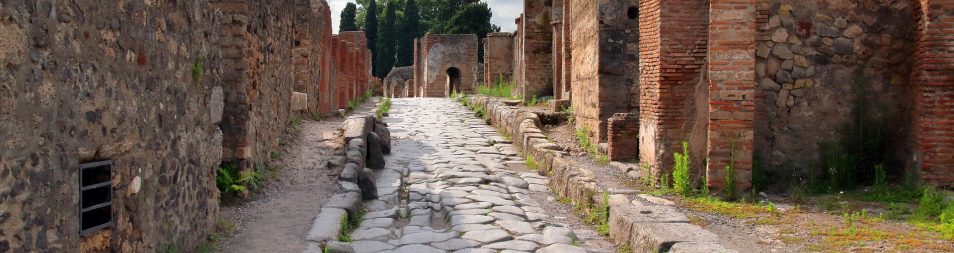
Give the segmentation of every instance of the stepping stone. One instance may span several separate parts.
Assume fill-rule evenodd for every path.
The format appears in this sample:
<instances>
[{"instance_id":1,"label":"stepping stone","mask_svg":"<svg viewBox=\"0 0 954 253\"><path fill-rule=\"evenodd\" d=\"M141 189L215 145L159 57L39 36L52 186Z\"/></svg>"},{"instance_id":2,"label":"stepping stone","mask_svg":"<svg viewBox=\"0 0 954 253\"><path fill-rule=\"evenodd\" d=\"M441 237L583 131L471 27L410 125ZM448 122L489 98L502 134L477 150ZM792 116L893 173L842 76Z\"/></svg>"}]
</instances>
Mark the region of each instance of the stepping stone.
<instances>
[{"instance_id":1,"label":"stepping stone","mask_svg":"<svg viewBox=\"0 0 954 253\"><path fill-rule=\"evenodd\" d=\"M534 242L515 240L511 240L509 241L499 242L486 245L482 246L482 248L487 248L491 249L504 250L529 251L528 252L536 250L539 246Z\"/></svg>"},{"instance_id":2,"label":"stepping stone","mask_svg":"<svg viewBox=\"0 0 954 253\"><path fill-rule=\"evenodd\" d=\"M530 223L522 221L504 220L498 220L495 224L508 231L514 234L520 235L527 234L531 234L537 232Z\"/></svg>"},{"instance_id":3,"label":"stepping stone","mask_svg":"<svg viewBox=\"0 0 954 253\"><path fill-rule=\"evenodd\" d=\"M548 246L535 252L539 253L586 253L586 250L582 249L582 248L566 244L555 244Z\"/></svg>"},{"instance_id":4,"label":"stepping stone","mask_svg":"<svg viewBox=\"0 0 954 253\"><path fill-rule=\"evenodd\" d=\"M392 226L394 222L394 219L390 218L375 218L373 219L366 219L358 226L361 228L388 228Z\"/></svg>"},{"instance_id":5,"label":"stepping stone","mask_svg":"<svg viewBox=\"0 0 954 253\"><path fill-rule=\"evenodd\" d=\"M383 242L375 241L356 241L351 243L352 246L356 253L374 253L394 249L394 246Z\"/></svg>"},{"instance_id":6,"label":"stepping stone","mask_svg":"<svg viewBox=\"0 0 954 253\"><path fill-rule=\"evenodd\" d=\"M465 233L461 238L475 241L483 243L492 243L505 241L510 240L513 238L510 234L503 230L499 229L492 230L478 231L473 231Z\"/></svg>"},{"instance_id":7,"label":"stepping stone","mask_svg":"<svg viewBox=\"0 0 954 253\"><path fill-rule=\"evenodd\" d=\"M453 232L441 233L431 232L425 231L411 234L407 234L401 237L399 243L400 245L419 244L425 244L445 241L452 238L456 237L457 233Z\"/></svg>"},{"instance_id":8,"label":"stepping stone","mask_svg":"<svg viewBox=\"0 0 954 253\"><path fill-rule=\"evenodd\" d=\"M451 225L454 226L464 224L488 224L493 222L494 218L489 216L481 215L458 215L451 217Z\"/></svg>"},{"instance_id":9,"label":"stepping stone","mask_svg":"<svg viewBox=\"0 0 954 253\"><path fill-rule=\"evenodd\" d=\"M390 237L394 235L392 231L388 229L382 228L371 228L367 229L360 229L353 232L352 231L351 238L356 241L367 240L379 240L377 241L383 240L390 239Z\"/></svg>"},{"instance_id":10,"label":"stepping stone","mask_svg":"<svg viewBox=\"0 0 954 253\"><path fill-rule=\"evenodd\" d=\"M467 232L476 231L489 230L498 229L499 227L493 225L483 224L462 224L464 225L459 225L452 227L452 230L459 232L465 233Z\"/></svg>"},{"instance_id":11,"label":"stepping stone","mask_svg":"<svg viewBox=\"0 0 954 253\"><path fill-rule=\"evenodd\" d=\"M456 239L452 239L442 242L432 243L431 246L441 249L450 251L463 249L468 248L477 247L481 245L481 243L471 240L455 238Z\"/></svg>"},{"instance_id":12,"label":"stepping stone","mask_svg":"<svg viewBox=\"0 0 954 253\"><path fill-rule=\"evenodd\" d=\"M498 197L493 196L471 195L470 195L466 197L466 198L482 202L488 202L494 205L502 206L507 205L516 205L516 202L515 202Z\"/></svg>"},{"instance_id":13,"label":"stepping stone","mask_svg":"<svg viewBox=\"0 0 954 253\"><path fill-rule=\"evenodd\" d=\"M399 248L393 251L393 253L447 253L444 251L439 249L424 245L420 244L414 244L410 245L406 245Z\"/></svg>"},{"instance_id":14,"label":"stepping stone","mask_svg":"<svg viewBox=\"0 0 954 253\"><path fill-rule=\"evenodd\" d=\"M526 214L524 210L518 207L514 206L497 206L492 208L493 211L498 212L511 214L519 216L526 216Z\"/></svg>"}]
</instances>

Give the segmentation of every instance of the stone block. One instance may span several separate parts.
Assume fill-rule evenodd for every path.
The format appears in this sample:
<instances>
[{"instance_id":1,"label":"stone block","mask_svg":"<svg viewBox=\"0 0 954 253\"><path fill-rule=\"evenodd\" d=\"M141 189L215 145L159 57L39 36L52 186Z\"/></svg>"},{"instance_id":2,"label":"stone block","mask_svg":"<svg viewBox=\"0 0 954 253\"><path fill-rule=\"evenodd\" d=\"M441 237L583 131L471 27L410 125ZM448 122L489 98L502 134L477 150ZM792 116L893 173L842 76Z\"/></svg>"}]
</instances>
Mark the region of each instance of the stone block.
<instances>
[{"instance_id":1,"label":"stone block","mask_svg":"<svg viewBox=\"0 0 954 253\"><path fill-rule=\"evenodd\" d=\"M672 245L683 242L687 242L718 243L718 236L698 226L686 223L633 223L633 228L630 242L634 252L665 252Z\"/></svg>"},{"instance_id":2,"label":"stone block","mask_svg":"<svg viewBox=\"0 0 954 253\"><path fill-rule=\"evenodd\" d=\"M306 235L306 240L319 243L323 243L329 241L337 240L341 232L342 222L346 222L347 213L344 209L324 207L320 211L316 218L314 220L311 228Z\"/></svg>"},{"instance_id":3,"label":"stone block","mask_svg":"<svg viewBox=\"0 0 954 253\"><path fill-rule=\"evenodd\" d=\"M296 92L292 92L291 103L291 107L292 111L294 111L299 112L308 110L308 94L306 93Z\"/></svg>"}]
</instances>

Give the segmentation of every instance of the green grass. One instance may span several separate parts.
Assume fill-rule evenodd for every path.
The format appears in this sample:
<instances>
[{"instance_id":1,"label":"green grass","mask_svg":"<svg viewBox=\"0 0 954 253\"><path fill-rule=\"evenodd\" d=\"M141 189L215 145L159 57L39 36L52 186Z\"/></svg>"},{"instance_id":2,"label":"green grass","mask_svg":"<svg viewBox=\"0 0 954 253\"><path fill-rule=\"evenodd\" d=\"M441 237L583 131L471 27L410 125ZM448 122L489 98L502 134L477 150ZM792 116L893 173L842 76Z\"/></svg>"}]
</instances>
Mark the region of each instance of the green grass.
<instances>
[{"instance_id":1,"label":"green grass","mask_svg":"<svg viewBox=\"0 0 954 253\"><path fill-rule=\"evenodd\" d=\"M526 160L526 162L528 169L533 170L535 170L534 171L539 169L539 165L538 164L531 155L527 155Z\"/></svg>"},{"instance_id":2,"label":"green grass","mask_svg":"<svg viewBox=\"0 0 954 253\"><path fill-rule=\"evenodd\" d=\"M526 104L527 107L534 107L538 105L540 101L539 101L537 96L535 94Z\"/></svg>"},{"instance_id":3,"label":"green grass","mask_svg":"<svg viewBox=\"0 0 954 253\"><path fill-rule=\"evenodd\" d=\"M384 98L383 102L379 104L378 110L376 112L376 116L379 120L380 119L384 117L384 115L388 113L391 107L392 103L392 99L390 98Z\"/></svg>"},{"instance_id":4,"label":"green grass","mask_svg":"<svg viewBox=\"0 0 954 253\"><path fill-rule=\"evenodd\" d=\"M575 134L577 138L577 144L592 157L596 160L597 163L601 165L605 165L609 164L609 159L607 155L600 152L597 148L589 139L589 130L586 126L581 128L577 128Z\"/></svg>"},{"instance_id":5,"label":"green grass","mask_svg":"<svg viewBox=\"0 0 954 253\"><path fill-rule=\"evenodd\" d=\"M252 170L248 171L239 171L238 167L231 163L226 163L219 167L217 171L216 184L218 189L224 194L238 194L242 195L247 194L250 186L257 185L262 179L261 174L257 171Z\"/></svg>"},{"instance_id":6,"label":"green grass","mask_svg":"<svg viewBox=\"0 0 954 253\"><path fill-rule=\"evenodd\" d=\"M200 58L200 59L195 60L195 61L191 67L191 70L190 70L192 78L193 78L193 82L198 85L202 85L203 83L203 79L205 67L205 60Z\"/></svg>"},{"instance_id":7,"label":"green grass","mask_svg":"<svg viewBox=\"0 0 954 253\"><path fill-rule=\"evenodd\" d=\"M502 74L492 85L481 85L476 87L476 93L479 94L491 97L497 97L509 99L518 99L519 97L512 94L516 86L516 84L512 82L507 82L503 80Z\"/></svg>"},{"instance_id":8,"label":"green grass","mask_svg":"<svg viewBox=\"0 0 954 253\"><path fill-rule=\"evenodd\" d=\"M561 111L568 114L568 124L572 125L576 122L575 121L574 109L572 105L568 107L562 110L564 111Z\"/></svg>"},{"instance_id":9,"label":"green grass","mask_svg":"<svg viewBox=\"0 0 954 253\"><path fill-rule=\"evenodd\" d=\"M674 168L672 174L674 186L674 190L678 193L684 196L688 196L692 194L693 190L690 180L690 161L687 142L682 142L683 149L683 153L674 152Z\"/></svg>"}]
</instances>

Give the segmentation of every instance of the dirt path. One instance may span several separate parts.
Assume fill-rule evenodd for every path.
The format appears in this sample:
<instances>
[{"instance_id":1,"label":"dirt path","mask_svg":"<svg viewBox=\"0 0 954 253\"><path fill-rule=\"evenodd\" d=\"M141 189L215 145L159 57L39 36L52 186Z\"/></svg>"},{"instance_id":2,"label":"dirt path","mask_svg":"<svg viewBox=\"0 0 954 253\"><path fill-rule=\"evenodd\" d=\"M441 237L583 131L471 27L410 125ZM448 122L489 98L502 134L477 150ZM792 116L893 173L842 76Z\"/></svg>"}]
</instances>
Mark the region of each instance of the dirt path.
<instances>
[{"instance_id":1,"label":"dirt path","mask_svg":"<svg viewBox=\"0 0 954 253\"><path fill-rule=\"evenodd\" d=\"M343 120L339 117L316 122L307 119L301 123L299 136L283 150L280 164L282 168L276 181L271 182L269 186L261 192L257 193L253 200L237 206L222 206L221 219L227 222L234 222L237 230L235 234L221 242L222 252L247 252L251 253L266 252L303 252L307 246L304 236L318 211L330 196L341 190L336 181L341 168L328 169L328 160L342 153L339 137L339 128ZM374 103L368 102L358 109L356 113L365 113L371 109Z\"/></svg>"}]
</instances>

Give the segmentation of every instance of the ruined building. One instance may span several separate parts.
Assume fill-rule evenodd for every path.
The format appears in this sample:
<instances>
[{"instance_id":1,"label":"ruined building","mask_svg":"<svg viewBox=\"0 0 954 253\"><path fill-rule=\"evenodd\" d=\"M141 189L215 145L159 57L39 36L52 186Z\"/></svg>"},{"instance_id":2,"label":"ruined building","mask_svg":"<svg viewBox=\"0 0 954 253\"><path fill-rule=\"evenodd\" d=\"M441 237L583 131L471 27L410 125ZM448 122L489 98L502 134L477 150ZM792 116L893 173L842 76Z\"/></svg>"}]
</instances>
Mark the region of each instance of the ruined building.
<instances>
[{"instance_id":1,"label":"ruined building","mask_svg":"<svg viewBox=\"0 0 954 253\"><path fill-rule=\"evenodd\" d=\"M414 66L414 84L415 96L428 97L446 97L454 93L473 93L476 80L475 69L477 65L477 49L478 45L477 36L472 34L428 34L421 38L415 39Z\"/></svg>"},{"instance_id":2,"label":"ruined building","mask_svg":"<svg viewBox=\"0 0 954 253\"><path fill-rule=\"evenodd\" d=\"M954 187L951 129L944 127L954 121L954 107L949 102L954 84L951 49L953 0L931 0L897 2L760 0L727 1L707 0L625 0L603 1L567 0L524 0L525 13L517 19L511 48L494 45L488 37L486 52L490 61L510 55L515 92L527 99L532 96L571 100L578 129L586 129L592 143L605 143L611 160L647 163L656 177L671 172L674 152L682 152L685 142L698 178L714 189L724 188L725 180L732 177L738 190L750 189L755 166L763 177L774 179L769 184L789 186L791 180L815 177L830 162L832 153L860 153L867 157L855 157L858 167L875 167L869 162L875 157L899 175L905 170L915 171L928 183ZM855 179L862 180L874 174L862 171ZM500 72L487 64L487 74Z\"/></svg>"},{"instance_id":3,"label":"ruined building","mask_svg":"<svg viewBox=\"0 0 954 253\"><path fill-rule=\"evenodd\" d=\"M250 169L263 164L290 120L306 114L335 112L368 88L369 74L363 71L344 73L335 69L370 69L369 50L332 38L330 8L324 0L106 1L38 1L7 1L0 4L0 95L0 214L0 252L14 250L48 252L151 252L194 249L210 231L218 213L219 192L216 188L216 169L223 163Z\"/></svg>"},{"instance_id":4,"label":"ruined building","mask_svg":"<svg viewBox=\"0 0 954 253\"><path fill-rule=\"evenodd\" d=\"M413 81L413 66L406 67L397 67L393 68L382 82L383 84L384 96L396 98L406 97L410 97L412 93L412 86L411 82Z\"/></svg>"}]
</instances>

